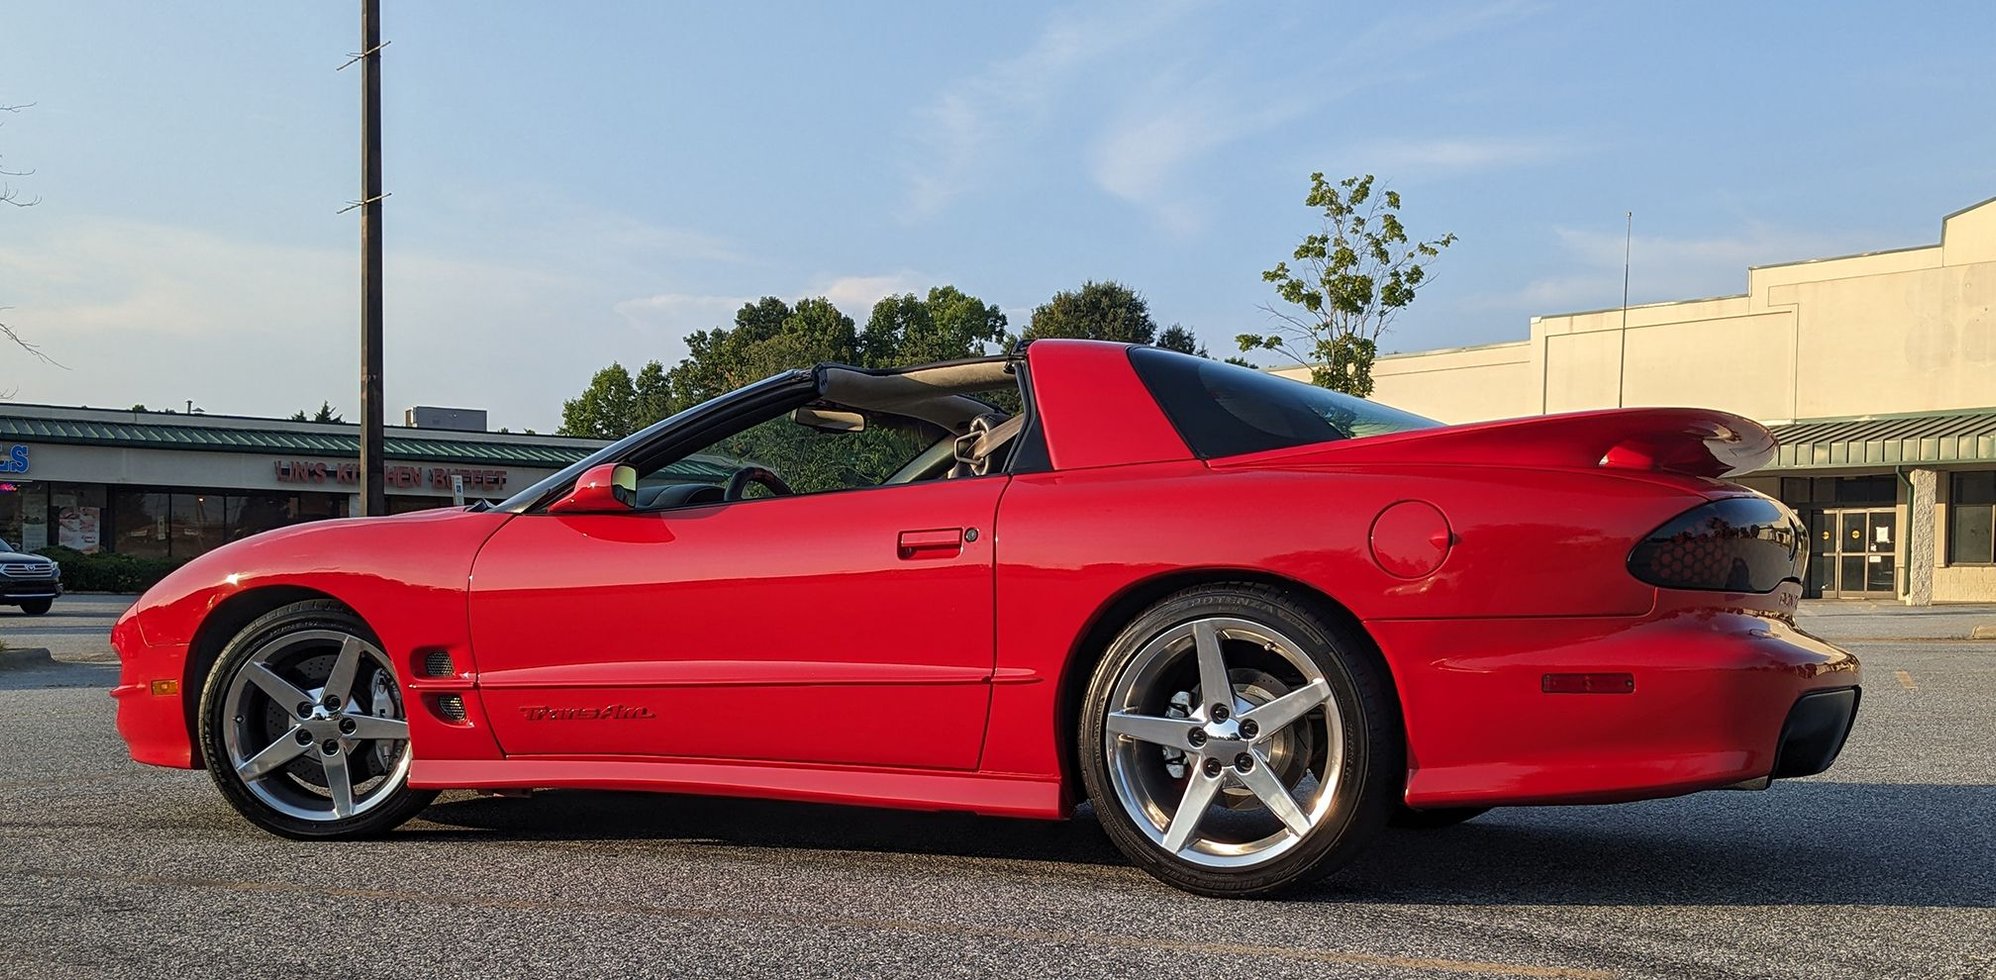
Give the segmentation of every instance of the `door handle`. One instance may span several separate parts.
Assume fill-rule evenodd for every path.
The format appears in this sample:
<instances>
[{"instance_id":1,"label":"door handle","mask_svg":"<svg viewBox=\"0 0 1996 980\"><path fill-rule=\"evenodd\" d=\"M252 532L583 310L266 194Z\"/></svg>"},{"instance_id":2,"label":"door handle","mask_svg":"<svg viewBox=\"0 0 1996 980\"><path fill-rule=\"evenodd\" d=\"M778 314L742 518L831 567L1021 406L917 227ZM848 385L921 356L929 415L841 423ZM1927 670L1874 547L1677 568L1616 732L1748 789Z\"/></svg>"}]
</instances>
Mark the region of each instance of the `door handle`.
<instances>
[{"instance_id":1,"label":"door handle","mask_svg":"<svg viewBox=\"0 0 1996 980\"><path fill-rule=\"evenodd\" d=\"M898 556L903 560L955 557L961 553L964 539L963 529L959 528L901 531L898 540Z\"/></svg>"}]
</instances>

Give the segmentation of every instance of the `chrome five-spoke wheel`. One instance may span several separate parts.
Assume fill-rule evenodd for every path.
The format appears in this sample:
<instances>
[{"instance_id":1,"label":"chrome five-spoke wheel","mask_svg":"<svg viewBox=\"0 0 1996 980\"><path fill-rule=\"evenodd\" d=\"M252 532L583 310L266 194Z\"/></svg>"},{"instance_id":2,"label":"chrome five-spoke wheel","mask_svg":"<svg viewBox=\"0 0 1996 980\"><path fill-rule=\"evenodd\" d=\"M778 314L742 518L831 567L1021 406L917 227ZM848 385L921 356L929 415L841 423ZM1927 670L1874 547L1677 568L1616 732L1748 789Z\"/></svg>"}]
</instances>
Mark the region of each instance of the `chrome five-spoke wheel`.
<instances>
[{"instance_id":1,"label":"chrome five-spoke wheel","mask_svg":"<svg viewBox=\"0 0 1996 980\"><path fill-rule=\"evenodd\" d=\"M361 637L332 630L302 630L271 639L253 652L233 679L225 701L232 716L224 736L230 765L249 791L275 810L302 820L348 819L379 805L406 776L408 727L387 657L377 646Z\"/></svg>"},{"instance_id":2,"label":"chrome five-spoke wheel","mask_svg":"<svg viewBox=\"0 0 1996 980\"><path fill-rule=\"evenodd\" d=\"M1311 876L1335 847L1367 836L1384 818L1379 744L1391 740L1372 737L1388 720L1379 692L1378 671L1357 655L1356 642L1280 591L1245 585L1193 590L1168 599L1131 625L1106 655L1090 689L1083 772L1103 826L1141 866L1183 887L1212 894L1261 894Z\"/></svg>"},{"instance_id":3,"label":"chrome five-spoke wheel","mask_svg":"<svg viewBox=\"0 0 1996 980\"><path fill-rule=\"evenodd\" d=\"M1262 863L1306 837L1329 808L1341 759L1340 722L1323 673L1293 640L1266 626L1236 618L1208 617L1175 627L1147 642L1115 688L1105 728L1111 737L1104 746L1119 802L1157 844L1181 859L1218 868Z\"/></svg>"},{"instance_id":4,"label":"chrome five-spoke wheel","mask_svg":"<svg viewBox=\"0 0 1996 980\"><path fill-rule=\"evenodd\" d=\"M411 793L406 786L410 760L408 716L392 662L363 623L335 603L307 602L287 606L250 624L223 650L203 695L203 749L213 776L237 809L268 830L299 837L355 836L392 827L427 803L431 795Z\"/></svg>"}]
</instances>

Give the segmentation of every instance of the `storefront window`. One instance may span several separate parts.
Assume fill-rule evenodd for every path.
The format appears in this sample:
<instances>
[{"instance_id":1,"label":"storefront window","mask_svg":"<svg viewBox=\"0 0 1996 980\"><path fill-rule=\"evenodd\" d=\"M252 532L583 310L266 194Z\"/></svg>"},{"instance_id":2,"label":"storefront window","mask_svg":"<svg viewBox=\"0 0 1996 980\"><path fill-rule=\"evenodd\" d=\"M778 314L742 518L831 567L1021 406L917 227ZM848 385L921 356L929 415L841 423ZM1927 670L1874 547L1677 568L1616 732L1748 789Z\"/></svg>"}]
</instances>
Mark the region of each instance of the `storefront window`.
<instances>
[{"instance_id":1,"label":"storefront window","mask_svg":"<svg viewBox=\"0 0 1996 980\"><path fill-rule=\"evenodd\" d=\"M170 538L168 529L171 513L171 495L162 493L124 490L115 490L110 495L115 552L141 558L170 558Z\"/></svg>"},{"instance_id":2,"label":"storefront window","mask_svg":"<svg viewBox=\"0 0 1996 980\"><path fill-rule=\"evenodd\" d=\"M1949 539L1948 561L1953 564L1996 564L1996 471L1952 474L1948 515Z\"/></svg>"},{"instance_id":3,"label":"storefront window","mask_svg":"<svg viewBox=\"0 0 1996 980\"><path fill-rule=\"evenodd\" d=\"M268 530L294 523L293 511L296 497L290 494L248 494L229 498L230 508L229 540L237 540Z\"/></svg>"},{"instance_id":4,"label":"storefront window","mask_svg":"<svg viewBox=\"0 0 1996 980\"><path fill-rule=\"evenodd\" d=\"M177 493L173 495L171 528L173 541L172 558L188 558L219 546L228 540L226 495Z\"/></svg>"}]
</instances>

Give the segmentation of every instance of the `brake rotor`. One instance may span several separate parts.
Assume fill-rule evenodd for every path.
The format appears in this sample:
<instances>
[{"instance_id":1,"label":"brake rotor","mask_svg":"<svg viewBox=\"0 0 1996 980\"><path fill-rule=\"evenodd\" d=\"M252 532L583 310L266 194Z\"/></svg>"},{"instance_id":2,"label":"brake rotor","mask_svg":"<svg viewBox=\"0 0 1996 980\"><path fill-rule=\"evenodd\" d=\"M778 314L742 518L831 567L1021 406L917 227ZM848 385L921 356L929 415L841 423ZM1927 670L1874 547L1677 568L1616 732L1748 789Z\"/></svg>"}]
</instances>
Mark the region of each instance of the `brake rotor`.
<instances>
[{"instance_id":1,"label":"brake rotor","mask_svg":"<svg viewBox=\"0 0 1996 980\"><path fill-rule=\"evenodd\" d=\"M1316 750L1315 726L1299 723L1292 723L1268 738L1264 745L1265 762L1285 786L1295 786L1304 774ZM1266 704L1290 692L1292 688L1277 677L1254 668L1234 668L1227 673L1234 688L1236 703L1245 703L1244 711ZM1228 780L1215 801L1227 809L1236 811L1265 809L1265 805L1244 785L1235 780Z\"/></svg>"}]
</instances>

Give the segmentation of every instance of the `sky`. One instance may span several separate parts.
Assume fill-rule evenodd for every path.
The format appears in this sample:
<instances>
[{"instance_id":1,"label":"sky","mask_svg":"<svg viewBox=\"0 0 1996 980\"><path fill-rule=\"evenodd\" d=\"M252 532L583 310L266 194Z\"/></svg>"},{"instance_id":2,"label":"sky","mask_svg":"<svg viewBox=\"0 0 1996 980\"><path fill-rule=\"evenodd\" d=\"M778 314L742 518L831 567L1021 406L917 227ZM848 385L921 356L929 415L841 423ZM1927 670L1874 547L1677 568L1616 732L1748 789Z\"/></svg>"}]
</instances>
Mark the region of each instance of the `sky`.
<instances>
[{"instance_id":1,"label":"sky","mask_svg":"<svg viewBox=\"0 0 1996 980\"><path fill-rule=\"evenodd\" d=\"M1406 199L1402 217L1416 236L1459 235L1382 347L1413 350L1524 339L1532 316L1620 304L1625 212L1635 214L1629 297L1637 303L1742 292L1748 266L1937 242L1941 216L1996 195L1996 4L1465 2L850 4L545 3L383 0L387 391L389 420L412 404L489 408L492 426L549 431L598 367L682 357L684 333L726 323L744 299L826 295L859 321L880 296L950 283L1004 308L1017 330L1051 294L1093 278L1121 280L1145 295L1159 324L1184 323L1218 354L1270 324L1261 274L1318 225L1303 201L1310 173L1374 174ZM358 195L359 70L334 71L358 46L358 4L44 2L12 5L0 26L0 105L28 105L0 116L0 169L33 206L0 211L0 318L61 365L0 348L0 391L21 402L283 415L324 402L358 416L358 213L336 213Z\"/></svg>"}]
</instances>

